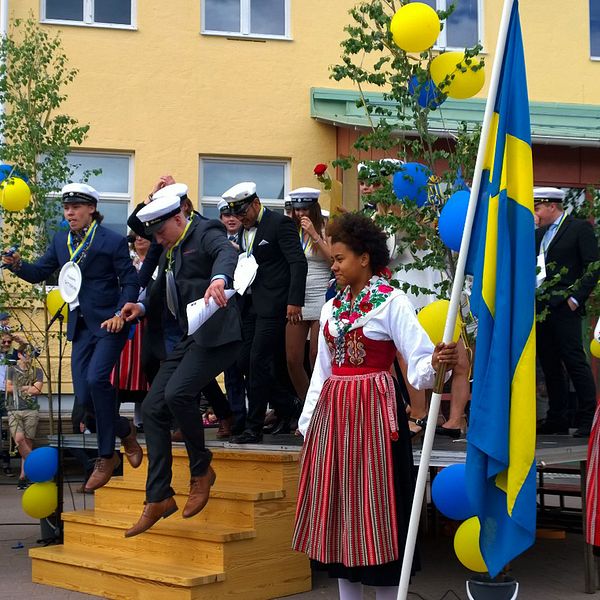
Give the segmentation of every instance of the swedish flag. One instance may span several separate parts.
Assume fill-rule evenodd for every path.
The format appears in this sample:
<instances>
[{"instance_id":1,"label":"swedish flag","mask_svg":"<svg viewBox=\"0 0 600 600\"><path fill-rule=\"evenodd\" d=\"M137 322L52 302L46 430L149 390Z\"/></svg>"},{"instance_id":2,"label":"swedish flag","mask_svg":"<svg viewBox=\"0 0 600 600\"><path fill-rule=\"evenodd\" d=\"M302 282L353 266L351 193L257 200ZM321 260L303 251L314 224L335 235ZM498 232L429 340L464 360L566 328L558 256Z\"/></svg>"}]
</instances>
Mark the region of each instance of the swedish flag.
<instances>
[{"instance_id":1,"label":"swedish flag","mask_svg":"<svg viewBox=\"0 0 600 600\"><path fill-rule=\"evenodd\" d=\"M529 112L525 67L517 0L512 8L482 180L466 269L474 276L472 308L479 320L467 454L467 481L468 493L481 524L480 547L490 574L494 577L511 560L533 544L535 538L536 486L534 457L536 408L535 401L535 254L533 207L533 183Z\"/></svg>"}]
</instances>

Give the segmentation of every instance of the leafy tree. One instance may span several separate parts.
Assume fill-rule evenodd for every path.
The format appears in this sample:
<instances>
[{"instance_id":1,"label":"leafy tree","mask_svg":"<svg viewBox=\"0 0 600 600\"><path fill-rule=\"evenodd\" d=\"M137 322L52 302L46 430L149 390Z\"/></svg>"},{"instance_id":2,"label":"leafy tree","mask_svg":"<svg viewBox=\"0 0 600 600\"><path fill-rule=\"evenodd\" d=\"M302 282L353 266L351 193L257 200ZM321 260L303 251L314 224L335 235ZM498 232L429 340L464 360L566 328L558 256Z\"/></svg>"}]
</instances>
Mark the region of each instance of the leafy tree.
<instances>
[{"instance_id":1,"label":"leafy tree","mask_svg":"<svg viewBox=\"0 0 600 600\"><path fill-rule=\"evenodd\" d=\"M60 198L54 195L71 177L73 170L66 159L72 148L82 143L89 129L89 125L80 125L76 119L60 110L66 98L65 88L75 80L77 70L69 66L59 35L51 36L31 16L25 20L18 19L13 22L8 35L0 41L0 101L5 108L0 117L0 160L14 166L16 173L27 176L32 195L28 208L18 212L10 212L0 208L0 216L3 222L3 247L17 245L25 261L34 259L45 251L61 214ZM30 332L34 344L43 347L40 363L47 381L51 421L53 384L50 357L50 335L46 333L48 315L45 309L46 284L31 286L6 273L0 282L0 304L14 309L13 314L23 329Z\"/></svg>"}]
</instances>

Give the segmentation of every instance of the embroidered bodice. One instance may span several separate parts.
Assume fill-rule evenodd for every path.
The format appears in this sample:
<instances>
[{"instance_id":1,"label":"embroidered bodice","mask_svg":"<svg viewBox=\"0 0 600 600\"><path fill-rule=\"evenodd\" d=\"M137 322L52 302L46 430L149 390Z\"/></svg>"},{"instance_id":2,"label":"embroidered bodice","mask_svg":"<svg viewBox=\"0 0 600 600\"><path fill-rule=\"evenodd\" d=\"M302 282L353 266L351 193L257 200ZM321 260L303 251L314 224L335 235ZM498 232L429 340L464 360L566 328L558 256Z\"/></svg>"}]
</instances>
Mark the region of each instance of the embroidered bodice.
<instances>
[{"instance_id":1,"label":"embroidered bodice","mask_svg":"<svg viewBox=\"0 0 600 600\"><path fill-rule=\"evenodd\" d=\"M369 371L388 371L392 364L395 356L396 350L394 342L390 340L381 341L370 339L364 335L362 326L351 330L344 335L337 338L331 335L327 322L324 329L324 335L331 354L332 373L335 374L337 369L357 369Z\"/></svg>"}]
</instances>

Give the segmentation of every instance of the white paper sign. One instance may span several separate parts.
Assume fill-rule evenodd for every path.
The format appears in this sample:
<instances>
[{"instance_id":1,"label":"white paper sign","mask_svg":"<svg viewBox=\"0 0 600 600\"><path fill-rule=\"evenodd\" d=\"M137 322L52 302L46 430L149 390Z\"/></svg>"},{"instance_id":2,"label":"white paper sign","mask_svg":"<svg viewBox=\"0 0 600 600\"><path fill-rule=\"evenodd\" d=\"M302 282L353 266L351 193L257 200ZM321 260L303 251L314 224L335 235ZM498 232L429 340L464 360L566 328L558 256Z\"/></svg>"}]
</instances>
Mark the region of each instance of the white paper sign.
<instances>
[{"instance_id":1,"label":"white paper sign","mask_svg":"<svg viewBox=\"0 0 600 600\"><path fill-rule=\"evenodd\" d=\"M210 297L207 305L205 302L203 297L188 304L186 310L188 325L188 335L192 335L194 333L220 308L216 303L212 297ZM225 290L224 292L228 301L236 292L235 290Z\"/></svg>"},{"instance_id":2,"label":"white paper sign","mask_svg":"<svg viewBox=\"0 0 600 600\"><path fill-rule=\"evenodd\" d=\"M69 261L63 265L60 271L58 281L59 291L63 300L69 304L70 310L74 310L79 305L78 296L82 283L82 274L80 268L75 262Z\"/></svg>"}]
</instances>

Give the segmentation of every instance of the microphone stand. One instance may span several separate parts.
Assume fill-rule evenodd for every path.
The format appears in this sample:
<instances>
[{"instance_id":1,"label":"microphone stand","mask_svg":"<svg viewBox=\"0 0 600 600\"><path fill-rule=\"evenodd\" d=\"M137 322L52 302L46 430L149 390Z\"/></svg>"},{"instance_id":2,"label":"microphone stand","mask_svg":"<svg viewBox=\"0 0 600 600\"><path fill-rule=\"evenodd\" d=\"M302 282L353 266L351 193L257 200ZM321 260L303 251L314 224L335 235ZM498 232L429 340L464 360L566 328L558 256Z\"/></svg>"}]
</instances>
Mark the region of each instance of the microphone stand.
<instances>
[{"instance_id":1,"label":"microphone stand","mask_svg":"<svg viewBox=\"0 0 600 600\"><path fill-rule=\"evenodd\" d=\"M58 457L57 484L57 495L56 524L54 528L56 538L55 543L62 544L64 539L62 516L64 504L64 467L62 419L62 374L63 350L63 327L64 317L62 311L67 302L63 303L52 317L46 328L46 333L58 319L59 322L59 350L58 373L57 389L58 411L58 425L57 429L58 439L57 445Z\"/></svg>"}]
</instances>

